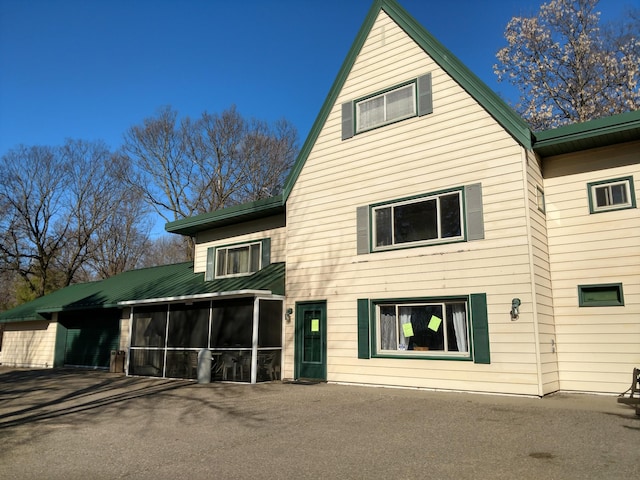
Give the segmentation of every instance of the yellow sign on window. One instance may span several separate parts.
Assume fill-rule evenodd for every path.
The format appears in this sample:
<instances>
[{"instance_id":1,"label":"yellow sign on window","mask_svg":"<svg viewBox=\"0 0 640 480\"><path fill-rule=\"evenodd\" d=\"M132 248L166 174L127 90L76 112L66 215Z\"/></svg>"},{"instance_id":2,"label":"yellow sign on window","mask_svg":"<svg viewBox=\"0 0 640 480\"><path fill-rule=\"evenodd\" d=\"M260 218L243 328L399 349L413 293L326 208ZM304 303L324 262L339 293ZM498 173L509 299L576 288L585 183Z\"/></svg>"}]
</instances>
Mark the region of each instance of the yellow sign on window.
<instances>
[{"instance_id":1,"label":"yellow sign on window","mask_svg":"<svg viewBox=\"0 0 640 480\"><path fill-rule=\"evenodd\" d=\"M433 314L428 324L428 328L435 332L437 332L441 324L442 320L441 318L437 317Z\"/></svg>"},{"instance_id":2,"label":"yellow sign on window","mask_svg":"<svg viewBox=\"0 0 640 480\"><path fill-rule=\"evenodd\" d=\"M403 329L403 333L405 337L409 337L414 336L413 328L411 323L406 323L402 325Z\"/></svg>"},{"instance_id":3,"label":"yellow sign on window","mask_svg":"<svg viewBox=\"0 0 640 480\"><path fill-rule=\"evenodd\" d=\"M319 332L320 330L319 319L312 319L311 322L311 332Z\"/></svg>"}]
</instances>

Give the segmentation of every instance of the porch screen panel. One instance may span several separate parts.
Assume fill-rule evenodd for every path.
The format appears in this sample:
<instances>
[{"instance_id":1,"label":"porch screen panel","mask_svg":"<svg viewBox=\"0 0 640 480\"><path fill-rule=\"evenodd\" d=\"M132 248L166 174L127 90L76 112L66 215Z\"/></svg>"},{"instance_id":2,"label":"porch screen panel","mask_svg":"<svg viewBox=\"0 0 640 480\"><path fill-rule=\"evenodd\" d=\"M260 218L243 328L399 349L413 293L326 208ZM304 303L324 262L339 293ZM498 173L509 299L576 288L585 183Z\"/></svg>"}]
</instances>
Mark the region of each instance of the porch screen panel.
<instances>
[{"instance_id":1,"label":"porch screen panel","mask_svg":"<svg viewBox=\"0 0 640 480\"><path fill-rule=\"evenodd\" d=\"M131 345L135 347L164 347L166 334L167 306L163 306L145 307L135 308L133 321Z\"/></svg>"},{"instance_id":2,"label":"porch screen panel","mask_svg":"<svg viewBox=\"0 0 640 480\"><path fill-rule=\"evenodd\" d=\"M210 345L211 348L237 347L244 348L251 348L252 344L253 318L253 298L243 299L213 302Z\"/></svg>"},{"instance_id":3,"label":"porch screen panel","mask_svg":"<svg viewBox=\"0 0 640 480\"><path fill-rule=\"evenodd\" d=\"M169 314L168 347L199 348L207 348L207 343L209 330L208 326L209 320L209 302L200 302L192 305L178 304L180 305L171 305Z\"/></svg>"},{"instance_id":4,"label":"porch screen panel","mask_svg":"<svg viewBox=\"0 0 640 480\"><path fill-rule=\"evenodd\" d=\"M258 347L281 347L282 343L282 313L283 303L279 300L260 300L259 305Z\"/></svg>"}]
</instances>

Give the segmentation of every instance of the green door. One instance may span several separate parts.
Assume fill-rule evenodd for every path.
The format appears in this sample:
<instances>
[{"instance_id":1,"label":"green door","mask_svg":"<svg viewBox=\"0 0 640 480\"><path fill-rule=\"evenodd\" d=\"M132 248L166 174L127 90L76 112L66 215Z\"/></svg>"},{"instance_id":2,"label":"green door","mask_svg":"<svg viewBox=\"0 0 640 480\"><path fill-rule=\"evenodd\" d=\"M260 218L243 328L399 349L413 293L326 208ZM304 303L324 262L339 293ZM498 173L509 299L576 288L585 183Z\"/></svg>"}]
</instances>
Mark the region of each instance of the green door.
<instances>
[{"instance_id":1,"label":"green door","mask_svg":"<svg viewBox=\"0 0 640 480\"><path fill-rule=\"evenodd\" d=\"M300 303L296 305L296 336L295 340L296 346L296 370L295 374L296 378L322 380L326 380L326 302L316 302L312 303Z\"/></svg>"}]
</instances>

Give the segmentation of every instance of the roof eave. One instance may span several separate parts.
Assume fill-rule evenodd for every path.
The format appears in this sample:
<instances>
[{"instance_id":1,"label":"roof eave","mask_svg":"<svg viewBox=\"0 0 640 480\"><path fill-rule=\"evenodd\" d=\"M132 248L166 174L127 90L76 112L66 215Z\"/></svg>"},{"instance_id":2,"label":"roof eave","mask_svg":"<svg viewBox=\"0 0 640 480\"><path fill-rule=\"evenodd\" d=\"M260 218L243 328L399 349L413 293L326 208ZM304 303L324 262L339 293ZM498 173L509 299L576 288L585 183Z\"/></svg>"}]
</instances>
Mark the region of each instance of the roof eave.
<instances>
[{"instance_id":1,"label":"roof eave","mask_svg":"<svg viewBox=\"0 0 640 480\"><path fill-rule=\"evenodd\" d=\"M165 230L169 233L173 233L188 236L193 236L199 232L205 230L244 222L273 215L281 214L285 212L285 206L282 194L269 198L243 204L170 222L165 225Z\"/></svg>"}]
</instances>

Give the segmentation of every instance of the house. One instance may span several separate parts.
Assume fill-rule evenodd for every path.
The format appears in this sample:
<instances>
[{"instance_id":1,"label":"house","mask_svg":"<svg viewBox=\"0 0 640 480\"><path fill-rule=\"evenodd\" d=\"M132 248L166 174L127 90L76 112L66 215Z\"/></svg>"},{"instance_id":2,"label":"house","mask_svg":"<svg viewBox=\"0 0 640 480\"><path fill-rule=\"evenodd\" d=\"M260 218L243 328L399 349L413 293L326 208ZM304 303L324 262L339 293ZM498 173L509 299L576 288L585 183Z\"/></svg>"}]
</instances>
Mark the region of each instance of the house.
<instances>
[{"instance_id":1,"label":"house","mask_svg":"<svg viewBox=\"0 0 640 480\"><path fill-rule=\"evenodd\" d=\"M193 378L193 355L206 346L215 358L214 378L250 382L275 379L309 379L357 384L542 396L557 391L619 393L628 387L630 371L640 364L640 223L635 185L640 173L640 111L536 133L495 94L423 28L394 0L376 0L342 65L280 196L171 222L166 231L195 238L194 263L131 272L88 286L74 286L0 315L6 326L2 362L53 366L68 363L57 353L62 335L94 321L78 312L109 310L120 327L119 348L127 351L128 374ZM48 345L36 362L29 342Z\"/></svg>"}]
</instances>

